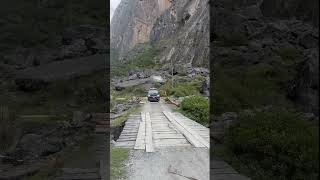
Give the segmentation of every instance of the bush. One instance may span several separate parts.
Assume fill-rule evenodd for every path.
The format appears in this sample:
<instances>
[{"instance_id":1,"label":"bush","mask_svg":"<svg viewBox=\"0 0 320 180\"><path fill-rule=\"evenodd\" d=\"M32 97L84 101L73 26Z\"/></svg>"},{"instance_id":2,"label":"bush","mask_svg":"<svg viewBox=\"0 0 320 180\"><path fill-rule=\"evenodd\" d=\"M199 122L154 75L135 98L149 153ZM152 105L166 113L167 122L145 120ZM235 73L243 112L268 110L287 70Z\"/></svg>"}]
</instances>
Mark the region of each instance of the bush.
<instances>
[{"instance_id":1,"label":"bush","mask_svg":"<svg viewBox=\"0 0 320 180\"><path fill-rule=\"evenodd\" d=\"M147 46L146 46L143 52L142 52L138 54L134 57L124 62L119 61L118 56L115 52L113 53L111 61L111 76L124 76L128 75L129 71L137 69L141 70L142 69L154 68L155 65L154 60L153 60L157 53L157 52L154 48Z\"/></svg>"},{"instance_id":2,"label":"bush","mask_svg":"<svg viewBox=\"0 0 320 180\"><path fill-rule=\"evenodd\" d=\"M166 92L166 95L169 96L182 97L194 95L199 95L199 93L201 85L201 79L197 79L190 82L174 82L173 87L172 86L172 81L168 81L165 85L160 88L162 90L160 91Z\"/></svg>"},{"instance_id":3,"label":"bush","mask_svg":"<svg viewBox=\"0 0 320 180\"><path fill-rule=\"evenodd\" d=\"M308 179L308 180L317 179L319 160L318 156L319 144L318 128L311 124L300 116L299 113L285 109L274 109L263 112L255 112L254 115L246 113L241 113L239 117L239 122L230 127L226 145L241 162L240 166L247 167L248 175L252 176L254 179L265 180L269 179L280 180L285 180Z\"/></svg>"},{"instance_id":4,"label":"bush","mask_svg":"<svg viewBox=\"0 0 320 180\"><path fill-rule=\"evenodd\" d=\"M209 101L200 96L192 96L194 97L189 97L184 99L181 103L181 109L185 115L198 122L205 125L209 124Z\"/></svg>"}]
</instances>

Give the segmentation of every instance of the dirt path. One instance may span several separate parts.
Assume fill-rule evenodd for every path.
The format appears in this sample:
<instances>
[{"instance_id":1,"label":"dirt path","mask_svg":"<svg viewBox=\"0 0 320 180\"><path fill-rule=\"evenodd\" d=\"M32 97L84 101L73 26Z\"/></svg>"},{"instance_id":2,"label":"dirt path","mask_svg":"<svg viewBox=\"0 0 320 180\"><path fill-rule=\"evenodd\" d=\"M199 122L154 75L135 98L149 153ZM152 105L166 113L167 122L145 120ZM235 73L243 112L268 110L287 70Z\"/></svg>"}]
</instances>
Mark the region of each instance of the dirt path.
<instances>
[{"instance_id":1,"label":"dirt path","mask_svg":"<svg viewBox=\"0 0 320 180\"><path fill-rule=\"evenodd\" d=\"M196 122L191 120L180 113L171 111L175 107L162 101L158 103L152 103L144 101L142 107L141 114L130 115L122 132L119 139L116 142L115 147L129 148L129 158L127 164L127 171L126 180L133 180L206 180L210 179L221 180L250 180L238 174L233 168L223 161L212 157L210 162L210 134L209 129Z\"/></svg>"},{"instance_id":2,"label":"dirt path","mask_svg":"<svg viewBox=\"0 0 320 180\"><path fill-rule=\"evenodd\" d=\"M209 147L207 147L209 143L209 129L197 123L189 123L190 120L182 117L181 113L172 113L171 110L173 107L163 102L157 103L144 102L141 114L131 116L120 137L116 142L116 146L130 148L129 154L127 179L134 180L147 180L174 179L178 180L189 179L205 180L209 179Z\"/></svg>"}]
</instances>

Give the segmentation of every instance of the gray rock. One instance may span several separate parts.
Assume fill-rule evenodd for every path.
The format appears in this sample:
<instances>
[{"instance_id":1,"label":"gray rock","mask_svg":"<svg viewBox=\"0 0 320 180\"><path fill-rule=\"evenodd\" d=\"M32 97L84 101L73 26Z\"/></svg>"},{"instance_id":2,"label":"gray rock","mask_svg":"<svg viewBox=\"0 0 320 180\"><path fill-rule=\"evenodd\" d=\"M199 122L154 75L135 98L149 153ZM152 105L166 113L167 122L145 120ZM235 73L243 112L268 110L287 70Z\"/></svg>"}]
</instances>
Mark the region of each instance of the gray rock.
<instances>
[{"instance_id":1,"label":"gray rock","mask_svg":"<svg viewBox=\"0 0 320 180\"><path fill-rule=\"evenodd\" d=\"M303 35L299 38L299 44L303 47L307 49L314 48L318 47L318 42L319 44L318 38L317 38L310 33L307 33Z\"/></svg>"},{"instance_id":2,"label":"gray rock","mask_svg":"<svg viewBox=\"0 0 320 180\"><path fill-rule=\"evenodd\" d=\"M72 127L79 127L83 126L85 122L89 120L91 117L91 115L89 114L84 113L80 111L75 111L73 114L73 118L71 123Z\"/></svg>"},{"instance_id":3,"label":"gray rock","mask_svg":"<svg viewBox=\"0 0 320 180\"><path fill-rule=\"evenodd\" d=\"M250 41L248 45L248 47L250 50L257 51L261 50L262 46L262 44L256 41Z\"/></svg>"},{"instance_id":4,"label":"gray rock","mask_svg":"<svg viewBox=\"0 0 320 180\"><path fill-rule=\"evenodd\" d=\"M40 157L45 150L46 146L43 141L41 135L33 134L25 134L21 139L19 143L19 146L24 153L29 157L33 157L37 158Z\"/></svg>"},{"instance_id":5,"label":"gray rock","mask_svg":"<svg viewBox=\"0 0 320 180\"><path fill-rule=\"evenodd\" d=\"M137 75L138 78L141 79L146 78L147 77L145 73L143 72L138 72Z\"/></svg>"},{"instance_id":6,"label":"gray rock","mask_svg":"<svg viewBox=\"0 0 320 180\"><path fill-rule=\"evenodd\" d=\"M208 82L210 81L204 80L202 83L200 90L200 94L201 93L206 96L209 96L209 83Z\"/></svg>"},{"instance_id":7,"label":"gray rock","mask_svg":"<svg viewBox=\"0 0 320 180\"><path fill-rule=\"evenodd\" d=\"M72 42L70 45L65 45L61 47L61 53L60 55L63 59L68 58L76 57L80 56L86 52L87 50L87 48L84 40L82 39L77 39L73 41Z\"/></svg>"},{"instance_id":8,"label":"gray rock","mask_svg":"<svg viewBox=\"0 0 320 180\"><path fill-rule=\"evenodd\" d=\"M128 79L130 80L134 80L138 78L138 75L137 74L133 74L129 76Z\"/></svg>"},{"instance_id":9,"label":"gray rock","mask_svg":"<svg viewBox=\"0 0 320 180\"><path fill-rule=\"evenodd\" d=\"M237 121L238 117L237 113L233 112L227 112L225 113L224 113L220 116L214 116L211 122L210 127L211 137L214 141L215 144L219 144L224 142L224 139L228 132L228 128L234 123Z\"/></svg>"},{"instance_id":10,"label":"gray rock","mask_svg":"<svg viewBox=\"0 0 320 180\"><path fill-rule=\"evenodd\" d=\"M265 46L269 46L274 45L274 42L272 38L265 38L262 40L262 44Z\"/></svg>"},{"instance_id":11,"label":"gray rock","mask_svg":"<svg viewBox=\"0 0 320 180\"><path fill-rule=\"evenodd\" d=\"M103 38L99 37L101 38L97 37L95 37L91 39L87 39L85 45L86 43L86 45L88 49L89 50L94 53L108 53L106 52L108 47L106 42L107 40L108 39L101 37Z\"/></svg>"},{"instance_id":12,"label":"gray rock","mask_svg":"<svg viewBox=\"0 0 320 180\"><path fill-rule=\"evenodd\" d=\"M318 118L315 114L311 113L304 113L303 115L303 119L304 118L309 121L317 122L318 124L319 120L319 116Z\"/></svg>"},{"instance_id":13,"label":"gray rock","mask_svg":"<svg viewBox=\"0 0 320 180\"><path fill-rule=\"evenodd\" d=\"M198 67L200 68L194 68L195 73L200 75L207 76L205 77L209 76L209 70L206 68Z\"/></svg>"}]
</instances>

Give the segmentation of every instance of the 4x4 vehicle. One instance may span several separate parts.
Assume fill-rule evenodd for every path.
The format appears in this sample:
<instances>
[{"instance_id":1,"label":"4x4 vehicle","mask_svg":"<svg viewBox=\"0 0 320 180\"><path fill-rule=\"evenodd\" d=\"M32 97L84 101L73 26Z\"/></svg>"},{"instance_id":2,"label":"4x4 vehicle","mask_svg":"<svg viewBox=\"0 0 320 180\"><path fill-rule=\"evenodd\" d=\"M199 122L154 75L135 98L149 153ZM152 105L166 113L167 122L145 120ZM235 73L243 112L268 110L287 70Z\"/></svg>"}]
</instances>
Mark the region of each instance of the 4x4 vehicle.
<instances>
[{"instance_id":1,"label":"4x4 vehicle","mask_svg":"<svg viewBox=\"0 0 320 180\"><path fill-rule=\"evenodd\" d=\"M148 92L148 93L147 97L149 102L159 102L160 100L160 95L157 89L155 88L150 88Z\"/></svg>"}]
</instances>

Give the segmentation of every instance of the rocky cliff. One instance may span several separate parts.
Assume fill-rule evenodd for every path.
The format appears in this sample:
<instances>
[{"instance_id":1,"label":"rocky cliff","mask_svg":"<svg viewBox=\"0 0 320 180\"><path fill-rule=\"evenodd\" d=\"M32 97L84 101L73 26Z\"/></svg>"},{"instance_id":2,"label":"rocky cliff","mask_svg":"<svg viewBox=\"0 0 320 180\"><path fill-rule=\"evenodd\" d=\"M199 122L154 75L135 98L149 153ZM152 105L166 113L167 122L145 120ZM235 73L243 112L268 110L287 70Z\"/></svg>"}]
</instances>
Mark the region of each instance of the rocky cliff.
<instances>
[{"instance_id":1,"label":"rocky cliff","mask_svg":"<svg viewBox=\"0 0 320 180\"><path fill-rule=\"evenodd\" d=\"M168 0L122 0L115 12L113 18L111 22L111 30L110 28L111 36L111 47L115 48L121 53L127 52L129 50L139 43L143 43L149 41L150 32L156 20L172 3Z\"/></svg>"},{"instance_id":2,"label":"rocky cliff","mask_svg":"<svg viewBox=\"0 0 320 180\"><path fill-rule=\"evenodd\" d=\"M130 50L132 50L135 45L147 42L151 43L161 53L154 60L162 63L171 61L180 66L182 64L186 67L191 65L200 66L204 66L208 65L209 43L209 9L207 0L157 0L146 0L140 1L136 0L130 1L126 0L122 0L114 15L114 17L111 22L111 47L118 50L120 54L124 54Z\"/></svg>"},{"instance_id":3,"label":"rocky cliff","mask_svg":"<svg viewBox=\"0 0 320 180\"><path fill-rule=\"evenodd\" d=\"M150 35L151 43L161 48L162 46L162 55L160 55L160 61L173 61L178 66L185 65L185 67L194 66L203 66L207 67L209 63L209 8L207 0L183 0L179 1L173 1L171 7L160 16L155 23Z\"/></svg>"}]
</instances>

